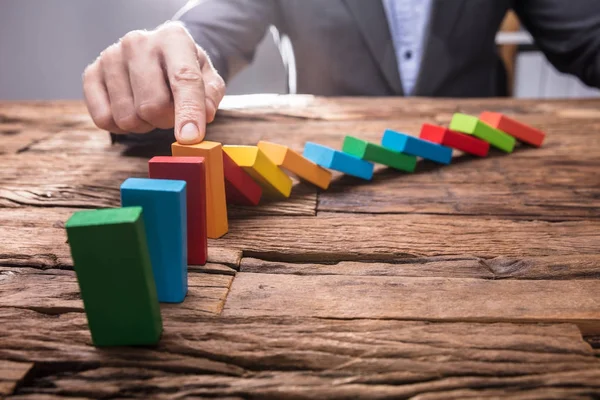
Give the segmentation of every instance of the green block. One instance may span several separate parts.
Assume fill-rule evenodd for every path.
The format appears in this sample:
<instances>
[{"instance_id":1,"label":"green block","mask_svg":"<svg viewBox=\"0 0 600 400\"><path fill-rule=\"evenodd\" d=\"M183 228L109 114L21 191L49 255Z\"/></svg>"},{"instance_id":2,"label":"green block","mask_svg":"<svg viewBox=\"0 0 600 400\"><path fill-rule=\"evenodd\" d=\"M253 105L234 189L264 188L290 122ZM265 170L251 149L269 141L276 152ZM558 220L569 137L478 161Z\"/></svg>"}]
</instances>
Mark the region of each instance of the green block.
<instances>
[{"instance_id":1,"label":"green block","mask_svg":"<svg viewBox=\"0 0 600 400\"><path fill-rule=\"evenodd\" d=\"M367 161L369 161L381 164L400 170L408 172L414 172L416 165L417 157L415 156L405 154L391 150L377 144L372 143L350 136L346 136L343 145L343 151L348 154L353 155Z\"/></svg>"},{"instance_id":2,"label":"green block","mask_svg":"<svg viewBox=\"0 0 600 400\"><path fill-rule=\"evenodd\" d=\"M515 138L481 121L476 117L464 114L456 113L453 117L449 127L450 130L469 134L479 138L489 143L493 146L508 153L512 152L516 143Z\"/></svg>"},{"instance_id":3,"label":"green block","mask_svg":"<svg viewBox=\"0 0 600 400\"><path fill-rule=\"evenodd\" d=\"M151 345L159 341L162 331L162 321L146 238L141 207L119 208L77 212L66 222L66 230L77 277L94 345L104 346Z\"/></svg>"}]
</instances>

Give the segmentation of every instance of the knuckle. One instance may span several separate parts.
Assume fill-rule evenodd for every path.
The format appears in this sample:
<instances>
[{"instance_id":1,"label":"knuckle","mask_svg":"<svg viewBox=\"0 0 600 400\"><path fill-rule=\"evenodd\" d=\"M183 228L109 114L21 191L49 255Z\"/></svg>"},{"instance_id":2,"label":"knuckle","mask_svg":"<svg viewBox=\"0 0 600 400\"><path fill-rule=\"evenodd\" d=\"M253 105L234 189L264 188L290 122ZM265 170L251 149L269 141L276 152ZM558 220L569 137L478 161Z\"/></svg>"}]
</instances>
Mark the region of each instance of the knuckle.
<instances>
[{"instance_id":1,"label":"knuckle","mask_svg":"<svg viewBox=\"0 0 600 400\"><path fill-rule=\"evenodd\" d=\"M171 21L166 23L162 26L160 30L169 34L175 35L188 34L187 30L183 24L184 23L182 23L178 21Z\"/></svg>"},{"instance_id":2,"label":"knuckle","mask_svg":"<svg viewBox=\"0 0 600 400\"><path fill-rule=\"evenodd\" d=\"M202 83L203 81L202 75L198 67L188 66L182 66L175 68L172 77L172 82L176 85L196 85Z\"/></svg>"},{"instance_id":3,"label":"knuckle","mask_svg":"<svg viewBox=\"0 0 600 400\"><path fill-rule=\"evenodd\" d=\"M121 47L120 43L115 43L104 50L101 54L99 58L101 65L105 66L118 60L120 60L121 56Z\"/></svg>"},{"instance_id":4,"label":"knuckle","mask_svg":"<svg viewBox=\"0 0 600 400\"><path fill-rule=\"evenodd\" d=\"M146 32L140 30L136 30L128 33L121 39L121 43L124 51L130 51L139 47L148 41Z\"/></svg>"},{"instance_id":5,"label":"knuckle","mask_svg":"<svg viewBox=\"0 0 600 400\"><path fill-rule=\"evenodd\" d=\"M160 119L169 111L170 107L170 100L166 99L159 99L157 100L142 102L136 105L136 112L138 116L142 119L146 121L151 121L156 119Z\"/></svg>"}]
</instances>

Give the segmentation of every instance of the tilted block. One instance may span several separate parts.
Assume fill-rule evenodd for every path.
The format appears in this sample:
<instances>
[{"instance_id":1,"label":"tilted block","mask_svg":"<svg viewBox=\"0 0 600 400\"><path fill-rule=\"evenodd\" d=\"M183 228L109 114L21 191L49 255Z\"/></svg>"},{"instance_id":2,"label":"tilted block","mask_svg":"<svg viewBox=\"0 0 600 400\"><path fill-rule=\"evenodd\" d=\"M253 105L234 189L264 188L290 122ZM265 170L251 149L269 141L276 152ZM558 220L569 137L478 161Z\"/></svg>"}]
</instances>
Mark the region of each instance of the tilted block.
<instances>
[{"instance_id":1,"label":"tilted block","mask_svg":"<svg viewBox=\"0 0 600 400\"><path fill-rule=\"evenodd\" d=\"M225 189L223 159L222 144L214 142L205 141L201 143L193 145L182 145L178 143L172 143L172 155L184 157L203 157L205 160L206 184L206 206L207 236L210 238L218 238L226 234L228 230L228 224Z\"/></svg>"},{"instance_id":2,"label":"tilted block","mask_svg":"<svg viewBox=\"0 0 600 400\"><path fill-rule=\"evenodd\" d=\"M186 182L187 246L187 263L190 265L204 265L207 260L207 250L206 189L205 159L201 157L172 157L158 156L151 159L148 164L149 172L149 177L155 179L162 179L181 180Z\"/></svg>"},{"instance_id":3,"label":"tilted block","mask_svg":"<svg viewBox=\"0 0 600 400\"><path fill-rule=\"evenodd\" d=\"M372 143L350 136L346 136L343 145L343 151L348 154L358 157L365 160L381 164L400 170L408 172L413 172L416 166L417 158L418 157L397 152L376 144Z\"/></svg>"},{"instance_id":4,"label":"tilted block","mask_svg":"<svg viewBox=\"0 0 600 400\"><path fill-rule=\"evenodd\" d=\"M448 147L437 144L402 133L397 132L390 130L385 130L382 140L382 145L387 148L395 151L408 154L444 164L450 164L452 157L452 150Z\"/></svg>"},{"instance_id":5,"label":"tilted block","mask_svg":"<svg viewBox=\"0 0 600 400\"><path fill-rule=\"evenodd\" d=\"M485 111L480 116L480 120L486 123L494 128L504 132L512 136L518 140L529 144L538 147L542 145L546 135L542 131L510 118L500 113L491 112Z\"/></svg>"},{"instance_id":6,"label":"tilted block","mask_svg":"<svg viewBox=\"0 0 600 400\"><path fill-rule=\"evenodd\" d=\"M159 340L162 332L162 322L147 243L141 207L119 208L77 212L66 222L66 230L76 273L93 342L97 346L115 346L148 345L156 344Z\"/></svg>"},{"instance_id":7,"label":"tilted block","mask_svg":"<svg viewBox=\"0 0 600 400\"><path fill-rule=\"evenodd\" d=\"M141 206L143 210L144 223L155 284L159 302L180 303L184 300L187 293L187 273L186 186L186 182L181 180L129 178L121 186L121 201L123 207Z\"/></svg>"},{"instance_id":8,"label":"tilted block","mask_svg":"<svg viewBox=\"0 0 600 400\"><path fill-rule=\"evenodd\" d=\"M332 173L309 160L303 157L298 153L286 146L281 145L264 141L260 141L257 146L274 164L294 174L300 178L317 186L322 189L328 188L332 178Z\"/></svg>"},{"instance_id":9,"label":"tilted block","mask_svg":"<svg viewBox=\"0 0 600 400\"><path fill-rule=\"evenodd\" d=\"M374 164L356 157L334 149L311 142L307 142L304 149L303 156L308 159L323 167L335 170L343 173L349 175L367 180L371 180L373 175Z\"/></svg>"},{"instance_id":10,"label":"tilted block","mask_svg":"<svg viewBox=\"0 0 600 400\"><path fill-rule=\"evenodd\" d=\"M463 152L483 157L487 156L489 149L489 143L469 135L450 130L444 127L428 124L423 124L420 134L420 138L426 140L459 150Z\"/></svg>"},{"instance_id":11,"label":"tilted block","mask_svg":"<svg viewBox=\"0 0 600 400\"><path fill-rule=\"evenodd\" d=\"M252 177L239 166L224 152L223 156L224 174L225 178L226 198L228 204L255 206L259 204L262 193L262 188L252 178Z\"/></svg>"},{"instance_id":12,"label":"tilted block","mask_svg":"<svg viewBox=\"0 0 600 400\"><path fill-rule=\"evenodd\" d=\"M512 152L516 143L515 138L481 121L476 117L464 114L456 113L453 117L449 127L450 130L472 135L489 143L493 146L508 153Z\"/></svg>"},{"instance_id":13,"label":"tilted block","mask_svg":"<svg viewBox=\"0 0 600 400\"><path fill-rule=\"evenodd\" d=\"M292 180L278 167L256 146L223 146L223 150L237 165L241 167L262 187L264 195L274 198L286 198L290 196L292 188Z\"/></svg>"}]
</instances>

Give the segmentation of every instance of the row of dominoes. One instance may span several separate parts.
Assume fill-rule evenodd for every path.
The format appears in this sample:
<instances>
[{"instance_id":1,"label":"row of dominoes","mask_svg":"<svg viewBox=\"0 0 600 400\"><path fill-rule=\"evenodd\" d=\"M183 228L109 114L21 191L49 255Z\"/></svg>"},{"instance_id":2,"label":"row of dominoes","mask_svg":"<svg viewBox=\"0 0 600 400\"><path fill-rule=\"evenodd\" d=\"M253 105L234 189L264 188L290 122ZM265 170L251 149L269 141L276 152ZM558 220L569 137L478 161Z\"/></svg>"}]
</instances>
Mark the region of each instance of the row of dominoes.
<instances>
[{"instance_id":1,"label":"row of dominoes","mask_svg":"<svg viewBox=\"0 0 600 400\"><path fill-rule=\"evenodd\" d=\"M406 172L414 171L418 157L444 164L451 163L453 148L482 157L487 155L490 145L511 153L516 139L539 147L545 138L543 133L500 114L485 112L479 118L457 113L448 128L424 124L419 138L389 130L385 131L380 145L349 136L344 139L342 151L307 142L302 156L285 146L262 141L256 146L223 146L219 143L206 141L196 145L172 144L172 157L155 157L149 161L148 178L129 178L121 186L121 208L77 212L67 221L66 230L94 345L101 346L155 344L163 332L159 302L180 303L187 294L187 265L201 265L207 262L207 238L219 238L228 231L227 204L257 205L262 197L287 198L291 194L292 180L283 170L326 190L332 179L331 169L368 180L372 178L375 162Z\"/></svg>"}]
</instances>

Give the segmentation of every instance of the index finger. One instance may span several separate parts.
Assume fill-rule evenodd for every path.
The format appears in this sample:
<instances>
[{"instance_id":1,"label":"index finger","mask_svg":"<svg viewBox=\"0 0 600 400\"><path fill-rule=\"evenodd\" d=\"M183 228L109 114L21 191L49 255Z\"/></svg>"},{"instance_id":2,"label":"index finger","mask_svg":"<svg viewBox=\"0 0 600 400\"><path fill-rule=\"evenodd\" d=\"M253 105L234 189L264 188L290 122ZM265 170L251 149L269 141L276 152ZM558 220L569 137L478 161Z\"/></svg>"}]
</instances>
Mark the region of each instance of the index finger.
<instances>
[{"instance_id":1,"label":"index finger","mask_svg":"<svg viewBox=\"0 0 600 400\"><path fill-rule=\"evenodd\" d=\"M175 135L178 142L182 144L193 144L201 142L204 138L206 126L205 90L201 67L198 60L195 44L185 29L179 25L172 25L168 30L162 50L168 81L173 97L175 116Z\"/></svg>"}]
</instances>

